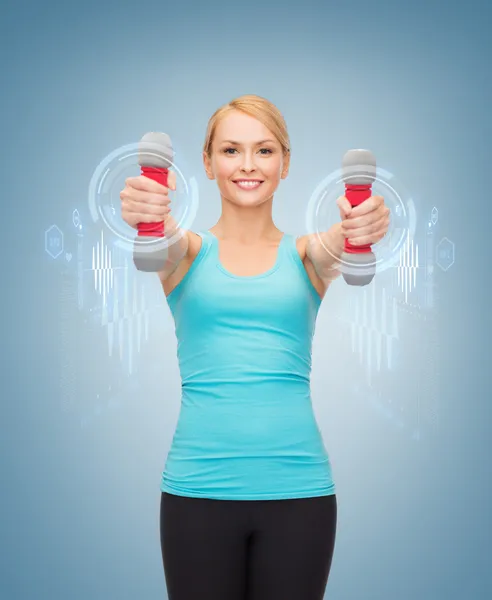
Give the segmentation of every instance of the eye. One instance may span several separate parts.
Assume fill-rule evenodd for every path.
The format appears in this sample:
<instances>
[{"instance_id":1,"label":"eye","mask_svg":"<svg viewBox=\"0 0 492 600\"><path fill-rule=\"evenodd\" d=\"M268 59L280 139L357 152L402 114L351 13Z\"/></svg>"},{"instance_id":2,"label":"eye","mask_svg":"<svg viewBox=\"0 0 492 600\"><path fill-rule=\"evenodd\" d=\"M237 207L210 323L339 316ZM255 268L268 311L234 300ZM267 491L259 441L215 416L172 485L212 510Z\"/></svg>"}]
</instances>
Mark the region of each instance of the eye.
<instances>
[{"instance_id":1,"label":"eye","mask_svg":"<svg viewBox=\"0 0 492 600\"><path fill-rule=\"evenodd\" d=\"M237 149L232 147L228 147L223 150L223 153L231 155L235 152L237 152ZM272 154L273 152L271 149L267 148L260 148L260 153L264 155Z\"/></svg>"}]
</instances>

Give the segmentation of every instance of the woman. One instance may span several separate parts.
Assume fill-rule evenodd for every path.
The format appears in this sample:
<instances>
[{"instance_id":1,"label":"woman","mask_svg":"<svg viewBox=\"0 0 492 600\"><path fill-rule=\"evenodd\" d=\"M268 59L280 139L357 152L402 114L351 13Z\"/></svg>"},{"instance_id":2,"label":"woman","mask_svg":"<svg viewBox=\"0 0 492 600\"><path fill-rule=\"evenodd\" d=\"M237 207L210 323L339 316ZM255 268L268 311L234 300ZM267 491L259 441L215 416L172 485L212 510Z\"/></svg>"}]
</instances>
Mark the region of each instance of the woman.
<instances>
[{"instance_id":1,"label":"woman","mask_svg":"<svg viewBox=\"0 0 492 600\"><path fill-rule=\"evenodd\" d=\"M310 392L311 346L317 312L330 282L338 275L336 258L342 252L344 239L363 244L379 242L388 229L388 212L381 197L372 197L354 210L344 196L337 200L343 220L323 235L295 237L280 231L272 220L272 201L280 180L287 177L291 157L286 123L277 108L264 98L248 95L236 99L217 110L209 122L202 156L208 178L217 181L222 205L221 217L210 230L199 232L183 231L181 239L172 248L167 265L159 275L175 321L182 386L181 411L162 477L160 524L163 561L169 600L321 600L324 596L334 549L337 515L336 497L330 462L312 408ZM168 235L177 229L170 214L168 189L143 176L128 179L121 194L123 219L135 228L139 222L164 221ZM175 190L176 175L170 173L168 186Z\"/></svg>"}]
</instances>

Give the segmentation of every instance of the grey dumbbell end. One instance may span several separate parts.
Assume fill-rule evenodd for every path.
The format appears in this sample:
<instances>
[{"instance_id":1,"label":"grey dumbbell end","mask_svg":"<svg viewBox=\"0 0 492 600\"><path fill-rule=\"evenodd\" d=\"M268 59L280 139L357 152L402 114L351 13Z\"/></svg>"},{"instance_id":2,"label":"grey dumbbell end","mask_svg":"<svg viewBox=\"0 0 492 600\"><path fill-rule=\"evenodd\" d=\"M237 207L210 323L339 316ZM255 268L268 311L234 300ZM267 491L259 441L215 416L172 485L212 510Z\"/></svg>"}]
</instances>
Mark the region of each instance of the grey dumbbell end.
<instances>
[{"instance_id":1,"label":"grey dumbbell end","mask_svg":"<svg viewBox=\"0 0 492 600\"><path fill-rule=\"evenodd\" d=\"M168 257L168 247L160 248L162 247L151 248L150 246L152 242L162 242L163 238L162 237L140 236L136 236L133 251L133 261L135 266L139 271L148 272L158 272L164 270L165 265Z\"/></svg>"},{"instance_id":2,"label":"grey dumbbell end","mask_svg":"<svg viewBox=\"0 0 492 600\"><path fill-rule=\"evenodd\" d=\"M357 253L359 254L344 252L341 257L342 259L341 267L342 275L346 283L353 286L364 286L370 284L374 277L376 271L375 266L375 255L371 252ZM348 265L343 264L348 262Z\"/></svg>"},{"instance_id":3,"label":"grey dumbbell end","mask_svg":"<svg viewBox=\"0 0 492 600\"><path fill-rule=\"evenodd\" d=\"M342 161L342 178L345 184L362 185L371 185L376 178L376 161L375 157L371 151L364 149L351 149L344 154Z\"/></svg>"},{"instance_id":4,"label":"grey dumbbell end","mask_svg":"<svg viewBox=\"0 0 492 600\"><path fill-rule=\"evenodd\" d=\"M160 132L147 132L141 139L138 145L138 164L142 166L158 168L170 168L174 157L174 153L171 140L168 134Z\"/></svg>"}]
</instances>

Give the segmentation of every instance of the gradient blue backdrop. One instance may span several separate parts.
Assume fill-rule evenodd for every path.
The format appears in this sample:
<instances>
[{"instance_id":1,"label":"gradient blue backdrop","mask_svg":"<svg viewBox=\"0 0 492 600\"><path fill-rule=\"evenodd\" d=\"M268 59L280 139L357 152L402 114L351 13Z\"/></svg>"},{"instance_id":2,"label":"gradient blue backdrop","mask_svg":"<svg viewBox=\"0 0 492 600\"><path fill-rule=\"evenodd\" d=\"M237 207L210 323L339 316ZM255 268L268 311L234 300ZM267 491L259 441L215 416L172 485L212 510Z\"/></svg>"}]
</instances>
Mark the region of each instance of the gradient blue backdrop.
<instances>
[{"instance_id":1,"label":"gradient blue backdrop","mask_svg":"<svg viewBox=\"0 0 492 600\"><path fill-rule=\"evenodd\" d=\"M489 205L485 182L491 171L487 137L491 132L491 8L484 2L320 2L301 2L93 2L10 2L1 8L0 37L2 52L2 211L4 235L1 304L2 311L1 524L0 598L7 600L166 599L158 536L159 479L177 417L179 384L174 340L157 281L145 283L160 309L152 313L161 331L146 343L135 366L139 374L116 380L101 367L108 354L106 336L86 336L81 315L61 314L60 294L74 294L63 282L69 265L50 259L44 251L44 232L52 223L69 232L73 210L77 207L88 230L87 189L96 165L115 148L138 140L148 130L167 130L176 141L190 173L198 179L201 200L196 228L211 227L220 212L215 186L202 175L201 150L207 120L217 107L241 93L258 93L277 103L287 120L293 149L292 170L275 201L275 217L281 229L303 234L306 202L317 183L339 165L341 153L351 147L370 147L381 161L411 188L420 217L438 205L441 232L455 243L456 263L445 273L437 271L439 352L436 374L439 379L439 428L417 443L390 426L374 411L343 393L355 359L347 352L345 369L329 370L338 345L323 319L340 308L340 294L325 298L317 332L313 370L313 397L327 447L333 461L339 497L339 530L326 597L335 600L480 600L492 597L491 530L490 406ZM119 386L119 402L83 426L78 416L95 403L94 389L106 394L110 385ZM77 356L61 346L60 319L64 318L81 334ZM87 378L71 381L74 360ZM75 253L75 237L66 236L66 249ZM411 377L415 365L407 364L402 371Z\"/></svg>"}]
</instances>

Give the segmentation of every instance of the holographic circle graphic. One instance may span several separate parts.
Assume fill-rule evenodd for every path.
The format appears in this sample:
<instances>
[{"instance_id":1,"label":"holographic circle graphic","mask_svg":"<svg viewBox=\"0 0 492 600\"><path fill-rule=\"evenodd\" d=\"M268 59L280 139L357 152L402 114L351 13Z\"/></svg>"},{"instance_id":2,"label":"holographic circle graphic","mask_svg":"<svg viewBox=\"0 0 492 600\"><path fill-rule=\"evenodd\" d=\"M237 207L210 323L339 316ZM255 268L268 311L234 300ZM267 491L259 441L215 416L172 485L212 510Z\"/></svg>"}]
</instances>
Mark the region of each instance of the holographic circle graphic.
<instances>
[{"instance_id":1,"label":"holographic circle graphic","mask_svg":"<svg viewBox=\"0 0 492 600\"><path fill-rule=\"evenodd\" d=\"M113 233L116 238L115 243L127 250L132 251L136 242L137 230L131 227L122 220L120 208L121 201L119 196L120 192L125 186L125 180L130 174L141 175L138 160L142 153L140 141L135 143L119 147L104 158L96 168L89 183L88 200L91 217L95 223L101 221L107 229ZM198 207L198 187L195 177L190 177L188 181L176 163L166 157L166 161L171 169L176 173L176 191L170 191L171 207L171 214L177 225L176 231L171 237L165 236L161 238L149 237L149 241L143 241L141 236L138 242L139 252L154 252L165 249L181 238L183 229L189 229L194 221ZM163 159L162 145L146 142L144 154Z\"/></svg>"},{"instance_id":2,"label":"holographic circle graphic","mask_svg":"<svg viewBox=\"0 0 492 600\"><path fill-rule=\"evenodd\" d=\"M306 213L306 226L308 233L317 235L324 248L337 262L344 273L357 276L369 275L376 268L377 273L383 271L397 263L399 259L399 249L405 242L409 234L411 239L415 235L416 223L416 212L414 203L407 190L396 178L392 173L378 166L375 178L372 184L372 196L378 195L383 196L385 203L390 209L390 222L388 231L385 237L372 247L375 259L369 262L356 260L361 257L355 253L353 257L345 252L342 257L336 257L330 249L324 244L321 234L326 231L335 223L340 221L337 199L345 193L345 182L350 182L352 169L355 177L361 173L361 166L356 165L352 168L338 169L330 174L319 183L310 198Z\"/></svg>"}]
</instances>

